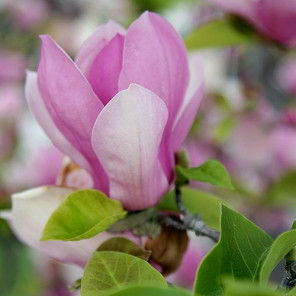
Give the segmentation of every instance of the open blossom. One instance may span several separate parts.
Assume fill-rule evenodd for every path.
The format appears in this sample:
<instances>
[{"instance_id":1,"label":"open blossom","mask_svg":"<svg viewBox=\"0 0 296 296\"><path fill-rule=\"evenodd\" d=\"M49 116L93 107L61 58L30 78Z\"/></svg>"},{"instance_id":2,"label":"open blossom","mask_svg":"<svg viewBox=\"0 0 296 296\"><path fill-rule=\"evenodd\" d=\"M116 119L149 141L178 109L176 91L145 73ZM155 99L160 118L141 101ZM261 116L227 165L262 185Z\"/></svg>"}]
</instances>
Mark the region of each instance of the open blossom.
<instances>
[{"instance_id":1,"label":"open blossom","mask_svg":"<svg viewBox=\"0 0 296 296\"><path fill-rule=\"evenodd\" d=\"M139 210L155 205L169 189L174 177L174 155L184 139L193 121L200 102L203 82L202 69L198 64L190 82L188 62L185 48L181 38L167 21L158 15L146 12L125 31L122 27L111 21L101 26L85 41L73 62L59 46L47 35L41 36L42 42L41 56L37 73L29 72L26 85L26 96L34 116L55 145L66 155L92 175L96 188L104 192L110 197L121 201L126 209Z\"/></svg>"},{"instance_id":2,"label":"open blossom","mask_svg":"<svg viewBox=\"0 0 296 296\"><path fill-rule=\"evenodd\" d=\"M296 2L293 0L225 0L208 0L211 2L218 5L229 12L240 15L257 28L263 34L287 47L296 47Z\"/></svg>"},{"instance_id":3,"label":"open blossom","mask_svg":"<svg viewBox=\"0 0 296 296\"><path fill-rule=\"evenodd\" d=\"M94 186L110 197L121 201L127 210L139 210L155 205L170 188L174 179L174 154L180 147L193 121L201 99L203 84L203 72L197 60L190 78L186 51L181 38L167 21L158 15L146 12L130 26L127 31L113 21L101 26L84 42L74 63L66 54L49 36L41 36L42 44L41 57L37 73L28 72L26 86L26 96L32 112L55 146L92 177ZM90 239L72 242L54 241L39 241L46 222L52 213L69 194L82 187L81 178L75 172L71 179L64 178L60 186L41 187L13 195L12 200L12 211L0 214L9 221L12 228L21 241L42 252L59 260L84 266L94 250L104 241L114 235L107 232L101 233ZM143 245L142 238L130 237L136 243ZM73 183L78 182L77 188Z\"/></svg>"}]
</instances>

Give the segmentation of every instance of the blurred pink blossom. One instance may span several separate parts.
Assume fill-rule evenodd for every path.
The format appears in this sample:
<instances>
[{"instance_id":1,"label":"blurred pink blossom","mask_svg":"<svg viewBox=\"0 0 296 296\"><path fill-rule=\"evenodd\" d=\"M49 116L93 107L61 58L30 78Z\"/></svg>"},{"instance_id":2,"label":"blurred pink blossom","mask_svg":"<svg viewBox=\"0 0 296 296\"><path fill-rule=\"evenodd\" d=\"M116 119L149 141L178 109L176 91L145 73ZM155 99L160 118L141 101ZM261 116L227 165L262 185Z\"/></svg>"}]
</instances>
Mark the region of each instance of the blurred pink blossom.
<instances>
[{"instance_id":1,"label":"blurred pink blossom","mask_svg":"<svg viewBox=\"0 0 296 296\"><path fill-rule=\"evenodd\" d=\"M279 172L283 172L290 169L296 169L296 128L291 126L278 126L271 132L270 137L270 143L272 151L273 157L276 163L276 170Z\"/></svg>"},{"instance_id":2,"label":"blurred pink blossom","mask_svg":"<svg viewBox=\"0 0 296 296\"><path fill-rule=\"evenodd\" d=\"M285 91L291 94L296 95L296 58L291 57L284 60L277 72L277 77L280 85L283 89Z\"/></svg>"},{"instance_id":3,"label":"blurred pink blossom","mask_svg":"<svg viewBox=\"0 0 296 296\"><path fill-rule=\"evenodd\" d=\"M11 161L10 165L6 164L6 172L4 180L3 180L6 191L13 192L30 188L38 186L49 185L55 185L57 180L58 175L61 168L62 167L63 155L60 151L50 145L41 145L29 151L23 151L26 155L25 160L20 157L16 157Z\"/></svg>"},{"instance_id":4,"label":"blurred pink blossom","mask_svg":"<svg viewBox=\"0 0 296 296\"><path fill-rule=\"evenodd\" d=\"M296 2L293 0L221 0L207 0L215 4L216 4L228 12L240 15L253 25L263 34L287 47L296 47Z\"/></svg>"},{"instance_id":5,"label":"blurred pink blossom","mask_svg":"<svg viewBox=\"0 0 296 296\"><path fill-rule=\"evenodd\" d=\"M16 85L4 84L5 85L0 85L0 123L5 121L6 123L15 121L21 114L24 110L23 97L21 89L17 86Z\"/></svg>"},{"instance_id":6,"label":"blurred pink blossom","mask_svg":"<svg viewBox=\"0 0 296 296\"><path fill-rule=\"evenodd\" d=\"M27 65L27 62L24 56L20 53L9 51L4 50L0 50L0 83L14 82L18 82L23 79L25 78L25 69Z\"/></svg>"},{"instance_id":7,"label":"blurred pink blossom","mask_svg":"<svg viewBox=\"0 0 296 296\"><path fill-rule=\"evenodd\" d=\"M20 29L23 30L31 29L38 24L45 20L48 15L49 11L49 7L46 1L42 0L10 0L5 2L4 7L12 16L14 21L14 25Z\"/></svg>"}]
</instances>

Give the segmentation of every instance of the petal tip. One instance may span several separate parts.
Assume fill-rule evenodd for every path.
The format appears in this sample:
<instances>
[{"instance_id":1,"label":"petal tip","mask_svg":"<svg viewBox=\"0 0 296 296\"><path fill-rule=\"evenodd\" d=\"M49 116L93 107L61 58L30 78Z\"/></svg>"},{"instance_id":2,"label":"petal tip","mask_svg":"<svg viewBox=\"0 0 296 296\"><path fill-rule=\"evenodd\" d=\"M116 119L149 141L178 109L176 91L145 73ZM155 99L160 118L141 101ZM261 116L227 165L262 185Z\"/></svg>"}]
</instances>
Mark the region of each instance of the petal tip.
<instances>
[{"instance_id":1,"label":"petal tip","mask_svg":"<svg viewBox=\"0 0 296 296\"><path fill-rule=\"evenodd\" d=\"M39 187L27 190L22 192L16 193L12 195L12 200L32 199L43 194L44 193L49 189L50 189L50 186L46 186L44 187Z\"/></svg>"}]
</instances>

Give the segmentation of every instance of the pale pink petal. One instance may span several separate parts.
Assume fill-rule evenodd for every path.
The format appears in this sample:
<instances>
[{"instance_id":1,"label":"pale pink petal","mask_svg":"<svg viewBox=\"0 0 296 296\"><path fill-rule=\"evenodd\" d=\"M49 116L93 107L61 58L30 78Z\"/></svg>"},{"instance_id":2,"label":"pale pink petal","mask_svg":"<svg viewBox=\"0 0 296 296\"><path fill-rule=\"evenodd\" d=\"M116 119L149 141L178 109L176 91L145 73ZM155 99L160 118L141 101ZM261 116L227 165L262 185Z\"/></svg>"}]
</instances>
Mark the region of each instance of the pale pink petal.
<instances>
[{"instance_id":1,"label":"pale pink petal","mask_svg":"<svg viewBox=\"0 0 296 296\"><path fill-rule=\"evenodd\" d=\"M172 141L173 151L178 150L185 139L192 125L194 120L202 98L203 93L204 81L204 73L203 66L198 56L193 56L190 62L190 67L191 73L189 85L186 94L185 99L178 113L173 126L173 130Z\"/></svg>"},{"instance_id":2,"label":"pale pink petal","mask_svg":"<svg viewBox=\"0 0 296 296\"><path fill-rule=\"evenodd\" d=\"M124 36L126 32L124 28L118 24L112 21L110 21L98 27L94 33L83 43L76 57L75 62L84 74L87 76L90 68L99 52L118 34L122 35Z\"/></svg>"},{"instance_id":3,"label":"pale pink petal","mask_svg":"<svg viewBox=\"0 0 296 296\"><path fill-rule=\"evenodd\" d=\"M107 239L114 236L112 234L104 232L90 239L73 242L53 241L40 241L44 227L51 214L70 193L74 192L74 189L62 187L40 187L16 194L12 195L12 210L9 217L5 212L3 218L8 218L8 221L17 237L24 243L37 250L51 257L60 261L77 264L77 265L84 266L98 246Z\"/></svg>"},{"instance_id":4,"label":"pale pink petal","mask_svg":"<svg viewBox=\"0 0 296 296\"><path fill-rule=\"evenodd\" d=\"M45 106L40 93L37 83L37 73L35 72L27 71L27 74L25 88L25 94L29 107L35 118L56 147L66 155L70 157L74 162L88 170L91 170L88 162L85 158L64 136L57 127L53 121Z\"/></svg>"},{"instance_id":5,"label":"pale pink petal","mask_svg":"<svg viewBox=\"0 0 296 296\"><path fill-rule=\"evenodd\" d=\"M172 181L173 158L173 154L171 150L170 138L173 121L183 101L189 78L189 73L187 56L183 41L175 30L165 19L154 13L146 12L129 27L125 40L123 59L123 66L119 81L119 90L126 89L130 83L136 83L143 86L157 94L166 103L169 113L168 122L164 134L160 150L160 160L168 178Z\"/></svg>"},{"instance_id":6,"label":"pale pink petal","mask_svg":"<svg viewBox=\"0 0 296 296\"><path fill-rule=\"evenodd\" d=\"M56 185L80 189L86 189L93 188L94 186L93 179L89 173L84 169L78 166L74 163L72 162L70 158L66 157L64 157L62 166L58 177L56 180Z\"/></svg>"},{"instance_id":7,"label":"pale pink petal","mask_svg":"<svg viewBox=\"0 0 296 296\"><path fill-rule=\"evenodd\" d=\"M122 35L117 34L99 53L94 60L87 77L92 87L96 94L100 99L105 106L109 101L118 91L118 83L119 75L121 71L122 67L122 59L124 39Z\"/></svg>"},{"instance_id":8,"label":"pale pink petal","mask_svg":"<svg viewBox=\"0 0 296 296\"><path fill-rule=\"evenodd\" d=\"M128 89L117 94L106 106L100 114L93 129L92 142L95 151L109 177L110 183L110 197L121 201L126 209L131 210L138 210L147 208L156 204L168 189L168 181L163 171L158 158L160 144L168 114L166 106L160 98L152 92L136 84L131 84Z\"/></svg>"},{"instance_id":9,"label":"pale pink petal","mask_svg":"<svg viewBox=\"0 0 296 296\"><path fill-rule=\"evenodd\" d=\"M88 161L92 168L95 181L97 188L108 194L108 180L106 175L95 155L92 148L90 139L93 126L96 119L103 107L103 105L96 96L87 80L73 62L57 44L47 35L41 36L42 44L41 56L38 68L38 86L42 97L46 107L55 124L64 136Z\"/></svg>"}]
</instances>

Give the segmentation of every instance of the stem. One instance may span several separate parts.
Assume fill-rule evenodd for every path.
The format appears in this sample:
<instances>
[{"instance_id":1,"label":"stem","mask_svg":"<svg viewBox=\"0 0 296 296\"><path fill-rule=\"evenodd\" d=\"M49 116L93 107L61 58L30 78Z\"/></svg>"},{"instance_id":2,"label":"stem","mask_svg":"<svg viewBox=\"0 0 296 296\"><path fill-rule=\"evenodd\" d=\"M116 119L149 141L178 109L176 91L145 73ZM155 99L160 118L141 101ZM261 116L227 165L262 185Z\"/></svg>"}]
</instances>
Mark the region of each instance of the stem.
<instances>
[{"instance_id":1,"label":"stem","mask_svg":"<svg viewBox=\"0 0 296 296\"><path fill-rule=\"evenodd\" d=\"M281 282L280 287L285 290L289 290L291 289L295 286L296 282L296 263L295 261L289 262L291 261L286 261L285 266L285 272L284 277Z\"/></svg>"},{"instance_id":2,"label":"stem","mask_svg":"<svg viewBox=\"0 0 296 296\"><path fill-rule=\"evenodd\" d=\"M280 289L287 290L285 291L292 289L294 286L295 288L296 280L296 247L293 247L285 257L285 271L284 276L282 280L280 285ZM294 228L294 224L292 228L293 230Z\"/></svg>"},{"instance_id":3,"label":"stem","mask_svg":"<svg viewBox=\"0 0 296 296\"><path fill-rule=\"evenodd\" d=\"M216 231L208 227L202 220L200 216L201 215L195 214L197 215L192 215L184 205L183 206L181 192L180 188L177 185L175 190L176 196L176 200L177 206L179 210L183 217L183 223L182 223L184 229L190 230L194 231L197 236L204 236L208 237L217 243L219 239L219 232ZM176 221L172 221L174 222L172 226L175 226L180 227L180 225L177 226L177 222L181 224L180 222Z\"/></svg>"}]
</instances>

